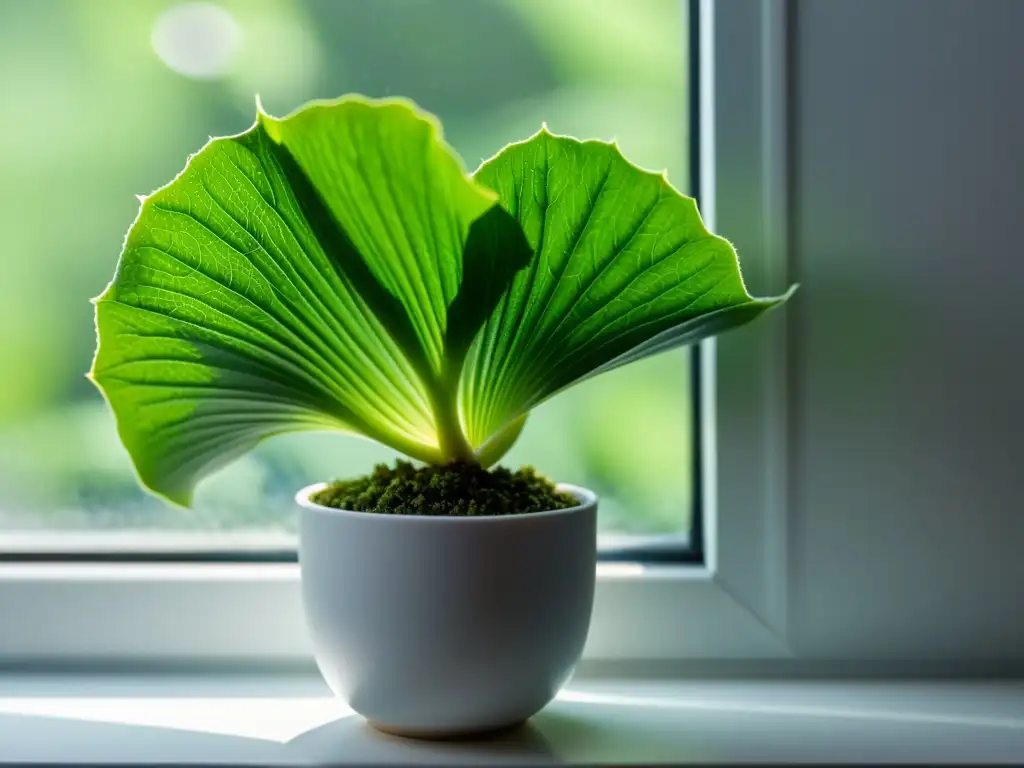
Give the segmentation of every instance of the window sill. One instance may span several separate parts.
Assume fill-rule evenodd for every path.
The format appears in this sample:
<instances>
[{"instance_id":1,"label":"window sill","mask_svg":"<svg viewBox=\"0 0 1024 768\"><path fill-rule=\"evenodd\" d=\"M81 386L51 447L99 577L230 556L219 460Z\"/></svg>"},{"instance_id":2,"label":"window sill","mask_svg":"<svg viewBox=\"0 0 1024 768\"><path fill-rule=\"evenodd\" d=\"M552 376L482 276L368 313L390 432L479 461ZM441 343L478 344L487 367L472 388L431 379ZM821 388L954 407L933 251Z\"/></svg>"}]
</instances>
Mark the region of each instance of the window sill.
<instances>
[{"instance_id":1,"label":"window sill","mask_svg":"<svg viewBox=\"0 0 1024 768\"><path fill-rule=\"evenodd\" d=\"M9 674L0 677L0 764L230 764L260 766L347 764L629 763L737 761L951 761L1019 760L1024 751L1024 682L893 682L670 680L579 677L525 729L485 742L413 742L380 735L330 697L319 677L309 674L106 674Z\"/></svg>"},{"instance_id":2,"label":"window sill","mask_svg":"<svg viewBox=\"0 0 1024 768\"><path fill-rule=\"evenodd\" d=\"M56 664L131 664L146 669L171 662L197 665L233 663L308 664L313 660L302 606L298 564L83 563L0 563L0 616L18 616L0 632L0 661L46 667ZM594 612L584 659L595 660L710 658L757 659L787 656L784 641L747 606L727 592L709 569L697 566L646 566L634 563L601 563L598 567Z\"/></svg>"}]
</instances>

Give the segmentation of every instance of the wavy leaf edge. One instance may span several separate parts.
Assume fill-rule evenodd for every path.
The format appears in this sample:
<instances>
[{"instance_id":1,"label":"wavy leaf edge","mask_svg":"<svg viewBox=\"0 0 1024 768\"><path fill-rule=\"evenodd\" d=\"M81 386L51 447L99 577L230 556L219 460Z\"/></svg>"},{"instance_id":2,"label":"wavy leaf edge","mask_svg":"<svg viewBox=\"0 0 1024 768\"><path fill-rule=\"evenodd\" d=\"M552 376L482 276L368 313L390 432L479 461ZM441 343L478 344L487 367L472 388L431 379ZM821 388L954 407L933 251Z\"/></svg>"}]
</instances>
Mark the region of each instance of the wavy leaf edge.
<instances>
[{"instance_id":1,"label":"wavy leaf edge","mask_svg":"<svg viewBox=\"0 0 1024 768\"><path fill-rule=\"evenodd\" d=\"M190 171L197 159L219 143L236 142L261 129L272 141L278 141L280 124L316 109L327 109L350 102L371 106L399 106L429 124L433 139L460 164L466 181L498 205L502 204L499 193L476 179L481 170L508 152L545 137L610 150L636 173L655 178L675 197L693 202L697 220L704 226L694 199L682 193L671 184L665 171L653 171L634 163L624 156L615 140L583 139L551 132L546 123L532 136L505 146L471 173L467 172L458 153L445 141L441 121L405 97L369 98L355 93L336 98L311 101L280 118L267 114L257 96L255 120L247 130L228 136L212 137L198 150L188 156L184 168L169 181L147 195L138 196L140 206L125 236L114 276L100 294L91 300L97 332L97 344L87 377L97 388L113 413L121 441L129 451L137 478L144 488L178 505L190 507L195 481L243 454L267 437L298 429L332 429L351 432L395 447L394 443L361 429L355 429L325 413L301 414L302 404L292 404L299 415L291 424L263 432L254 441L234 450L230 445L217 453L202 473L184 489L161 488L162 483L140 468L140 458L130 446L134 438L128 435L130 414L117 408L96 367L104 354L104 338L100 326L100 307L104 302L115 301L116 286L132 235L154 198L178 184ZM708 313L708 332L672 337L673 328L667 328L601 365L549 392L545 396L507 414L507 418L474 447L476 457L485 467L496 463L515 443L531 410L543 402L584 380L650 355L695 342L746 322L789 299L798 286L794 284L782 296L754 297L746 289L738 256L730 242L704 229L705 235L728 246L745 301L721 311L745 309L755 313L736 322L716 325ZM458 411L463 430L469 434L468 418L462 408L461 379L467 376L470 361L462 359L455 385ZM426 462L442 463L444 455L398 448L401 452ZM486 330L482 326L472 339L471 348L479 346ZM651 350L643 354L633 354L640 346ZM215 438L207 448L212 449L218 445Z\"/></svg>"}]
</instances>

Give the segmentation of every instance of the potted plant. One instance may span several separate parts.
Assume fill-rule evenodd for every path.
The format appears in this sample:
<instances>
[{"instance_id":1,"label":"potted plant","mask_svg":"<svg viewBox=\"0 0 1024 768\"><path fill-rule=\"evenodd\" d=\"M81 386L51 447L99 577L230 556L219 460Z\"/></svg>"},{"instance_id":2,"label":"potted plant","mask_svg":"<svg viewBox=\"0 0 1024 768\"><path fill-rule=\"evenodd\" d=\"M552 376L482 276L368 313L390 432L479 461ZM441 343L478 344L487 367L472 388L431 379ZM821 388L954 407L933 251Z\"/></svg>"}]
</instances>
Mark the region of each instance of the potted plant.
<instances>
[{"instance_id":1,"label":"potted plant","mask_svg":"<svg viewBox=\"0 0 1024 768\"><path fill-rule=\"evenodd\" d=\"M90 376L108 400L141 484L172 502L188 506L196 481L274 434L297 430L340 430L377 440L418 462L378 467L370 476L307 488L298 493L303 598L318 665L335 692L380 729L431 737L494 729L526 720L551 700L579 660L588 629L594 592L597 500L588 490L553 483L529 470L490 469L516 441L532 408L586 378L750 321L787 298L756 299L747 294L732 245L704 228L694 200L672 189L665 177L629 164L614 144L555 136L544 128L525 141L507 146L470 176L442 138L439 123L407 100L350 97L310 104L281 120L258 110L255 124L241 135L212 139L173 181L142 200L110 285L95 302L98 345Z\"/></svg>"}]
</instances>

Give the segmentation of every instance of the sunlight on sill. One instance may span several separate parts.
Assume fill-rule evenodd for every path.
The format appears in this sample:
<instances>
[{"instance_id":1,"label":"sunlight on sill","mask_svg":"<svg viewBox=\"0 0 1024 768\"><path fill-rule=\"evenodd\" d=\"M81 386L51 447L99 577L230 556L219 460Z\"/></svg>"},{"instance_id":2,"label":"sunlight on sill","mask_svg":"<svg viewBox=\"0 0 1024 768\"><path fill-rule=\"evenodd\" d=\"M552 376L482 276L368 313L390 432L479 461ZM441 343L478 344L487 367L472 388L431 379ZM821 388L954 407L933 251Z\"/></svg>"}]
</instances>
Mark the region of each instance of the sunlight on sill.
<instances>
[{"instance_id":1,"label":"sunlight on sill","mask_svg":"<svg viewBox=\"0 0 1024 768\"><path fill-rule=\"evenodd\" d=\"M695 710L700 711L803 718L823 718L849 720L870 720L912 724L941 725L1024 730L1024 719L877 709L828 706L810 706L783 704L761 704L739 701L712 700L699 697L653 697L571 690L565 689L557 696L559 701L627 708Z\"/></svg>"},{"instance_id":2,"label":"sunlight on sill","mask_svg":"<svg viewBox=\"0 0 1024 768\"><path fill-rule=\"evenodd\" d=\"M227 698L165 697L127 698L35 697L0 699L0 715L45 718L91 723L167 729L185 732L239 737L283 744L315 729L354 716L352 711L336 699L323 696L300 698ZM606 712L618 710L623 713L671 710L800 719L805 718L879 722L913 725L963 727L1022 731L1024 726L1023 718L878 708L790 703L750 702L748 694L737 695L735 700L720 696L694 695L635 695L568 688L562 691L548 710L568 717L570 709L586 719L583 711Z\"/></svg>"},{"instance_id":3,"label":"sunlight on sill","mask_svg":"<svg viewBox=\"0 0 1024 768\"><path fill-rule=\"evenodd\" d=\"M307 698L86 698L38 698L0 699L0 714L61 719L81 722L156 728L238 737L284 743L309 730L352 715L352 711L339 701L330 697Z\"/></svg>"}]
</instances>

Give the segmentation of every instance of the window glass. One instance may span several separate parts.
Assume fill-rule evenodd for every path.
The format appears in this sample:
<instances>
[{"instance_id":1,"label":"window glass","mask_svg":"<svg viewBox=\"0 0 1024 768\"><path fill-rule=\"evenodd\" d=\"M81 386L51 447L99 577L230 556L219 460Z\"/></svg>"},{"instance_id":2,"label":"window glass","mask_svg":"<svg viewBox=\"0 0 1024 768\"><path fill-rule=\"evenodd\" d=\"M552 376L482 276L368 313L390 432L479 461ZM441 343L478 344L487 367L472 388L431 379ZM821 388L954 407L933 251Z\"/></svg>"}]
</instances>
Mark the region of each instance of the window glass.
<instances>
[{"instance_id":1,"label":"window glass","mask_svg":"<svg viewBox=\"0 0 1024 768\"><path fill-rule=\"evenodd\" d=\"M685 4L677 0L252 0L175 3L156 0L0 0L0 204L0 530L288 530L294 523L289 499L308 482L360 474L395 454L365 440L333 434L304 434L273 439L200 485L194 510L175 509L139 489L102 397L85 378L95 343L90 298L100 293L113 272L121 241L137 210L136 194L146 194L171 179L210 136L240 132L251 124L257 92L269 112L283 115L307 99L350 93L409 96L442 119L447 137L472 169L507 142L526 138L546 121L551 131L617 141L629 158L643 166L667 170L676 187L687 190L688 139ZM689 353L674 352L598 377L538 407L506 465L529 463L555 479L588 486L601 494L601 530L628 533L674 532L689 528L692 460Z\"/></svg>"}]
</instances>

